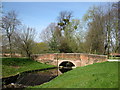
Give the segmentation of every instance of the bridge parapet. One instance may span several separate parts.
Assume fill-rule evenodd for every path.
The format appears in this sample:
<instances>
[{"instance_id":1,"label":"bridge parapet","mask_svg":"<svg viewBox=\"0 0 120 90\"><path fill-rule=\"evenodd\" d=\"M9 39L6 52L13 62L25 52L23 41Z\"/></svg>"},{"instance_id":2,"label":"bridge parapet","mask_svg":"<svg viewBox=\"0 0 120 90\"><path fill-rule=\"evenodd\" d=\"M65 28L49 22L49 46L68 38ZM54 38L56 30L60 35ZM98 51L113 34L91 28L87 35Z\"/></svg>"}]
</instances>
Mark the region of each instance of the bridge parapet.
<instances>
[{"instance_id":1,"label":"bridge parapet","mask_svg":"<svg viewBox=\"0 0 120 90\"><path fill-rule=\"evenodd\" d=\"M90 64L102 62L107 61L107 56L106 55L102 55L90 54L81 54L80 56L82 63L81 61L81 66L84 66Z\"/></svg>"}]
</instances>

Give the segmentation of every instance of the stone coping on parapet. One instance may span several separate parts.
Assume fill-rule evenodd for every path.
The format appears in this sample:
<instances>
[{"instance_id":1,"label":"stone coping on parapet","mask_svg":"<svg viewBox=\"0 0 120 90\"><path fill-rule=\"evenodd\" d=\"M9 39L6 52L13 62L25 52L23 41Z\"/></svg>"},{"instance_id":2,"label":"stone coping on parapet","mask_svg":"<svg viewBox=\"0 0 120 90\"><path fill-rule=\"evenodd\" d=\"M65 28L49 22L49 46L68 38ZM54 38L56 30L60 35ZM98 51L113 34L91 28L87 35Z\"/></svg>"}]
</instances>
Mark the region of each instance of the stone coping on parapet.
<instances>
[{"instance_id":1,"label":"stone coping on parapet","mask_svg":"<svg viewBox=\"0 0 120 90\"><path fill-rule=\"evenodd\" d=\"M37 55L35 56L39 55L43 55L52 54L76 54L85 55L89 55L102 56L106 56L107 58L107 55L103 55L95 54L83 53L47 53L43 54L31 54L33 55Z\"/></svg>"}]
</instances>

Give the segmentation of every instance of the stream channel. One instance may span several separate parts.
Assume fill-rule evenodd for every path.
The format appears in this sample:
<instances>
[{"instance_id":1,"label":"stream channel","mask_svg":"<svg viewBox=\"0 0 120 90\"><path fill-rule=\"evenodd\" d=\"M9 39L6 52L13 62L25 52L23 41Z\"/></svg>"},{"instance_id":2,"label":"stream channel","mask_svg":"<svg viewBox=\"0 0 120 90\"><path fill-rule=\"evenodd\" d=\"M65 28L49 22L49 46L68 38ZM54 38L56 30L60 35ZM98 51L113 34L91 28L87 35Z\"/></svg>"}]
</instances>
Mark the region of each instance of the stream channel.
<instances>
[{"instance_id":1,"label":"stream channel","mask_svg":"<svg viewBox=\"0 0 120 90\"><path fill-rule=\"evenodd\" d=\"M46 82L48 82L56 77L61 74L70 70L72 70L72 68L66 68L68 69L64 68L53 67L51 68L42 69L36 70L28 71L18 74L18 75L5 78L2 78L2 89L15 88L22 88L20 89L30 86L40 85Z\"/></svg>"}]
</instances>

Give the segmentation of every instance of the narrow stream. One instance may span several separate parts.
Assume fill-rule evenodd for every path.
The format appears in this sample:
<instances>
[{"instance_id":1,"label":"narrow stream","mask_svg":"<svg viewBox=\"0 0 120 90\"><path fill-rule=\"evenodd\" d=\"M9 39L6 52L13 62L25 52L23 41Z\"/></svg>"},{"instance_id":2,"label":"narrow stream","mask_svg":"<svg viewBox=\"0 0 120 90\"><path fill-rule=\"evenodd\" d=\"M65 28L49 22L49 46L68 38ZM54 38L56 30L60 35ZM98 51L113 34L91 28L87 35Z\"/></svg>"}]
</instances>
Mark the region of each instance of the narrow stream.
<instances>
[{"instance_id":1,"label":"narrow stream","mask_svg":"<svg viewBox=\"0 0 120 90\"><path fill-rule=\"evenodd\" d=\"M14 88L22 88L20 89L30 86L40 85L46 82L48 82L56 77L61 74L67 71L72 70L71 68L66 68L68 69L64 68L60 68L54 67L55 68L50 68L46 70L45 69L41 70L36 70L24 72L15 76L10 77L6 78L2 78L2 85L3 89ZM62 73L61 71L62 69Z\"/></svg>"}]
</instances>

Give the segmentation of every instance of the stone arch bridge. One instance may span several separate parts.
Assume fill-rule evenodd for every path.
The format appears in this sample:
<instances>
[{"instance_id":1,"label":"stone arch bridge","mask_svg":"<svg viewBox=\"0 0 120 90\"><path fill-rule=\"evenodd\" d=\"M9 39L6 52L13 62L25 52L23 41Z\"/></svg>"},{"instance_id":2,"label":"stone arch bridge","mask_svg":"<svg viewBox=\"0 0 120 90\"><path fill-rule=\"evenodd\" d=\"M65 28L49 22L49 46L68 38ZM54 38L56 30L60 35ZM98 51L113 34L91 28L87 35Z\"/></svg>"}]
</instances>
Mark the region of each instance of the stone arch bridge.
<instances>
[{"instance_id":1,"label":"stone arch bridge","mask_svg":"<svg viewBox=\"0 0 120 90\"><path fill-rule=\"evenodd\" d=\"M107 61L107 56L105 55L100 55L92 54L78 53L55 53L51 54L38 54L32 55L32 58L37 61L42 63L51 64L49 65L54 65L58 66L58 67L62 65L67 65L64 63L69 63L69 65L72 65L74 67L78 67L85 66L90 64L103 62Z\"/></svg>"}]
</instances>

